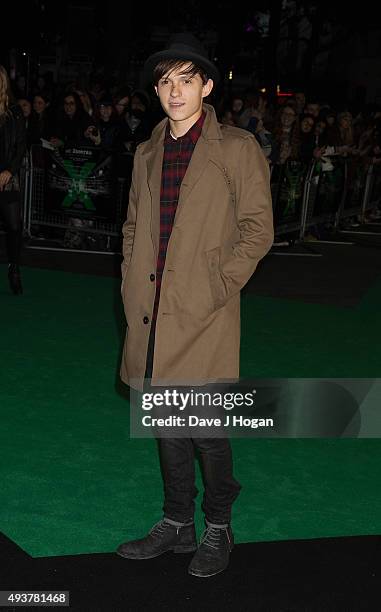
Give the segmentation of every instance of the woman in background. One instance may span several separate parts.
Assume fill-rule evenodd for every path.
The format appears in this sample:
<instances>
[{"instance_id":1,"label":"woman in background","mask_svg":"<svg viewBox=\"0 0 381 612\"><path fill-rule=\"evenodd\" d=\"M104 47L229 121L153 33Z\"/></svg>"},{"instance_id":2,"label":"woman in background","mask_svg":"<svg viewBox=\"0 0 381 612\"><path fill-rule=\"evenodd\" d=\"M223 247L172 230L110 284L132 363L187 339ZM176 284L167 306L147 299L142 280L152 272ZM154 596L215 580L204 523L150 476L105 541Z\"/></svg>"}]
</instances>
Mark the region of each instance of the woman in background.
<instances>
[{"instance_id":1,"label":"woman in background","mask_svg":"<svg viewBox=\"0 0 381 612\"><path fill-rule=\"evenodd\" d=\"M45 93L42 92L35 95L33 99L33 108L28 127L28 135L31 144L41 144L41 138L48 139L51 132L50 109L50 100Z\"/></svg>"},{"instance_id":2,"label":"woman in background","mask_svg":"<svg viewBox=\"0 0 381 612\"><path fill-rule=\"evenodd\" d=\"M21 277L19 267L19 263L22 239L22 222L19 181L18 176L26 146L25 121L20 106L13 103L8 75L4 67L0 65L0 215L5 227L6 237L6 245L8 261L8 277L11 290L15 294L22 294Z\"/></svg>"}]
</instances>

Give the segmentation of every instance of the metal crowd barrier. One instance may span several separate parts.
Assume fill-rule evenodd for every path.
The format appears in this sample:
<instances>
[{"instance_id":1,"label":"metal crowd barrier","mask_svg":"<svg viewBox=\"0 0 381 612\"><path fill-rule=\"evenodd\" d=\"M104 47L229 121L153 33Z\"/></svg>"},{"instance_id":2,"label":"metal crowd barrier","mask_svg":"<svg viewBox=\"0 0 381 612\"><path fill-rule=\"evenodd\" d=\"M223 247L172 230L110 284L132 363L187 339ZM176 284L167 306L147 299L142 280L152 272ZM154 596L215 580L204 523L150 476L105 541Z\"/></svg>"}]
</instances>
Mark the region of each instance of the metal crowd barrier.
<instances>
[{"instance_id":1,"label":"metal crowd barrier","mask_svg":"<svg viewBox=\"0 0 381 612\"><path fill-rule=\"evenodd\" d=\"M314 168L313 164L296 161L288 161L284 164L275 164L271 170L271 189L273 204L274 228L274 233L275 237L274 246L290 246L288 241L278 241L279 236L292 235L297 236L297 242L303 246L303 252L294 252L289 250L284 252L278 251L272 253L277 255L298 256L308 256L319 257L322 255L316 252L310 245L304 244L301 238L306 220L307 205L311 186L311 177Z\"/></svg>"},{"instance_id":2,"label":"metal crowd barrier","mask_svg":"<svg viewBox=\"0 0 381 612\"><path fill-rule=\"evenodd\" d=\"M331 170L325 171L317 159L308 164L290 161L282 165L274 165L271 169L271 188L273 203L275 237L296 234L298 243L303 245L310 255L319 255L305 241L306 232L312 227L327 223L335 232L346 233L339 228L347 217L364 217L367 212L381 203L381 165L360 165L354 160L336 157ZM25 234L30 240L29 248L54 248L49 243L49 230L56 231L62 235L56 242L66 250L86 251L90 239L104 252L121 252L121 228L127 212L129 190L132 172L133 154L118 160L118 171L113 176L113 198L114 214L112 220L93 216L89 213L84 216L77 209L67 210L51 207L48 201L50 197L46 161L48 154L41 146L33 146L24 159L20 174L22 195L24 230ZM71 182L65 182L63 175L53 176L53 186L74 201L77 191L85 202L87 195L97 197L102 191L102 181L87 172L85 176L66 163L66 170L72 173ZM76 245L74 240L70 242L70 236L86 236L87 242ZM97 252L92 245L88 252ZM104 237L100 245L98 237ZM85 147L91 152L91 147Z\"/></svg>"},{"instance_id":3,"label":"metal crowd barrier","mask_svg":"<svg viewBox=\"0 0 381 612\"><path fill-rule=\"evenodd\" d=\"M26 183L25 198L27 202L25 209L25 231L30 241L29 248L47 248L51 250L67 250L89 252L107 252L111 254L115 245L120 252L121 227L126 215L130 183L129 170L124 177L113 174L105 180L109 161L107 156L98 164L85 161L79 165L54 153L52 159L48 158L53 154L39 145L33 145L30 150L28 179ZM94 201L103 197L103 212L107 212L107 197L113 206L113 213L108 219L106 214L98 215ZM95 147L71 147L76 153L99 154L100 150ZM52 200L57 200L57 193L59 202L56 206L52 206ZM54 242L59 247L46 246ZM127 165L132 169L130 158ZM49 234L56 233L54 238Z\"/></svg>"},{"instance_id":4,"label":"metal crowd barrier","mask_svg":"<svg viewBox=\"0 0 381 612\"><path fill-rule=\"evenodd\" d=\"M363 220L367 211L377 206L380 202L381 173L373 164L367 165L360 163L355 159L337 158L332 170L324 171L318 161L312 162L310 174L307 178L306 198L300 233L300 241L304 240L307 229L320 224L326 224L339 234L346 234L361 233L342 229L342 226L346 219L353 217ZM317 242L330 242L340 244L351 244L347 242L336 242L328 240L317 240ZM360 232L369 234L373 232Z\"/></svg>"},{"instance_id":5,"label":"metal crowd barrier","mask_svg":"<svg viewBox=\"0 0 381 612\"><path fill-rule=\"evenodd\" d=\"M323 224L326 224L336 230L340 219L340 212L343 208L347 193L347 166L344 158L336 158L332 169L325 171L320 162L316 160L312 160L306 182L305 198L299 240L303 241L309 228Z\"/></svg>"},{"instance_id":6,"label":"metal crowd barrier","mask_svg":"<svg viewBox=\"0 0 381 612\"><path fill-rule=\"evenodd\" d=\"M360 222L359 227L352 229L339 229L341 234L363 235L365 236L380 235L380 230L377 231L381 224L373 220L369 222L366 217L368 212L377 207L381 202L381 170L380 165L372 163L367 168L363 167L362 171L363 175L359 189L359 179L355 184L353 189L354 193L358 192L357 197L357 206L353 209L346 210L345 206L342 212L342 217L350 216L354 213L358 218Z\"/></svg>"}]
</instances>

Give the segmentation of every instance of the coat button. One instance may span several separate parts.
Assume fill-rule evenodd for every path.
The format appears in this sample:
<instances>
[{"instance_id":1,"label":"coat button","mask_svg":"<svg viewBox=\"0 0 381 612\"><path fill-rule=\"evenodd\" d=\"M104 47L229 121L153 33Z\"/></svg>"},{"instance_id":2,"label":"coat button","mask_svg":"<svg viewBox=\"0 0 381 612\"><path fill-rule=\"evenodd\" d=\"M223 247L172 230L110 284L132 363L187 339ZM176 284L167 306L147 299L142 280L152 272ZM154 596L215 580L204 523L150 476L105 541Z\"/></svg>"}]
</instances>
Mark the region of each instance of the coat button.
<instances>
[{"instance_id":1,"label":"coat button","mask_svg":"<svg viewBox=\"0 0 381 612\"><path fill-rule=\"evenodd\" d=\"M143 321L144 324L148 324L149 322L149 318L146 316L144 316Z\"/></svg>"},{"instance_id":2,"label":"coat button","mask_svg":"<svg viewBox=\"0 0 381 612\"><path fill-rule=\"evenodd\" d=\"M150 281L152 281L152 283L155 279L155 275L154 274L150 274Z\"/></svg>"}]
</instances>

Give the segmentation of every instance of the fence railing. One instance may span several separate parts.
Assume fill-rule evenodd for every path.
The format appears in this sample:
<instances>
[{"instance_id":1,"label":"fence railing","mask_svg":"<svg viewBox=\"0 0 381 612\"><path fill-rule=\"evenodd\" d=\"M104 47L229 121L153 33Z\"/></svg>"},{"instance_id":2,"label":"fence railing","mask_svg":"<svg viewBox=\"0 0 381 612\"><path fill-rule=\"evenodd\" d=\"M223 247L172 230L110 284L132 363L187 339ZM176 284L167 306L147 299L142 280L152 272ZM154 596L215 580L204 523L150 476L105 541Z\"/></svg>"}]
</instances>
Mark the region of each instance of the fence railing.
<instances>
[{"instance_id":1,"label":"fence railing","mask_svg":"<svg viewBox=\"0 0 381 612\"><path fill-rule=\"evenodd\" d=\"M62 150L45 149L40 146L32 146L28 158L28 178L25 199L27 203L24 214L25 222L25 231L28 237L48 241L54 239L64 247L73 250L86 248L92 245L106 251L114 248L121 236L121 227L126 216L132 169L132 155L123 153L123 158L95 147L68 147Z\"/></svg>"},{"instance_id":2,"label":"fence railing","mask_svg":"<svg viewBox=\"0 0 381 612\"><path fill-rule=\"evenodd\" d=\"M132 173L133 155L127 154L116 156L95 147L72 147L57 151L34 145L25 157L20 173L22 194L24 230L28 237L47 245L51 239L64 248L71 250L99 250L107 252L121 251L121 229L127 213L129 191ZM381 165L357 163L349 158L336 157L329 172L317 159L308 164L291 160L281 165L274 165L271 170L271 188L273 203L275 237L293 233L301 243L310 227L322 224L328 224L337 230L345 218L353 216L363 219L368 211L381 203Z\"/></svg>"}]
</instances>

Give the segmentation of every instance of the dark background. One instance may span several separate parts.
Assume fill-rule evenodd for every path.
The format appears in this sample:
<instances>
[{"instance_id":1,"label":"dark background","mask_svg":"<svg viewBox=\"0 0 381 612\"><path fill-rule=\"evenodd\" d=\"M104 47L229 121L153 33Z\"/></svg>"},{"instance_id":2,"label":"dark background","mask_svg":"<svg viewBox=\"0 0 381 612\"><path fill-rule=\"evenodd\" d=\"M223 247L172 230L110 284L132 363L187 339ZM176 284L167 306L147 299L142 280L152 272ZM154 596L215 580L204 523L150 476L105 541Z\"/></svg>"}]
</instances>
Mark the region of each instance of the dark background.
<instances>
[{"instance_id":1,"label":"dark background","mask_svg":"<svg viewBox=\"0 0 381 612\"><path fill-rule=\"evenodd\" d=\"M381 31L374 4L367 2L353 4L347 3L269 0L250 4L221 1L210 3L194 0L181 3L168 1L152 5L145 2L120 2L93 0L75 2L35 0L10 4L2 9L1 25L0 60L8 69L13 62L14 74L28 73L32 79L38 74L48 74L54 81L70 80L76 70L84 74L95 73L111 79L139 84L142 63L150 53L165 46L171 33L190 30L203 40L210 56L218 65L223 76L221 89L242 91L249 87L265 87L268 93L274 93L278 85L283 92L302 90L312 97L335 102L345 99L357 107L381 103L381 77L379 71L381 52Z\"/></svg>"}]
</instances>

